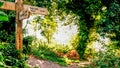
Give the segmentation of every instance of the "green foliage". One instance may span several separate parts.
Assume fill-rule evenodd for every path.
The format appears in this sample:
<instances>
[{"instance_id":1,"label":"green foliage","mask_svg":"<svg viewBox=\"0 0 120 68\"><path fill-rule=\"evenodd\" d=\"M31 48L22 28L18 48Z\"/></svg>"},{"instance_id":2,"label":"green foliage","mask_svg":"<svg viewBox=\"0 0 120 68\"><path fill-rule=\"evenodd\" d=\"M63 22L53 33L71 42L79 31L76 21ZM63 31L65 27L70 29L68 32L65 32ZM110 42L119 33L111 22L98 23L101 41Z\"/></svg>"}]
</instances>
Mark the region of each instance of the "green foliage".
<instances>
[{"instance_id":1,"label":"green foliage","mask_svg":"<svg viewBox=\"0 0 120 68\"><path fill-rule=\"evenodd\" d=\"M0 11L0 21L8 21L8 17L7 14L3 13L5 12ZM0 8L3 4L3 2L0 2Z\"/></svg>"},{"instance_id":2,"label":"green foliage","mask_svg":"<svg viewBox=\"0 0 120 68\"><path fill-rule=\"evenodd\" d=\"M5 61L7 56L3 53L6 53L4 52L5 48L7 45L7 43L0 43L0 67L5 67L7 65Z\"/></svg>"},{"instance_id":3,"label":"green foliage","mask_svg":"<svg viewBox=\"0 0 120 68\"><path fill-rule=\"evenodd\" d=\"M109 51L105 52L102 52L98 53L98 58L92 61L91 66L90 64L90 68L92 67L93 68L119 68L120 66L120 58L116 56L115 57L115 52Z\"/></svg>"},{"instance_id":4,"label":"green foliage","mask_svg":"<svg viewBox=\"0 0 120 68\"><path fill-rule=\"evenodd\" d=\"M27 63L26 62L25 58L20 58L22 59L17 59L15 65L14 64L13 68L19 68L17 67L25 68L29 68Z\"/></svg>"},{"instance_id":5,"label":"green foliage","mask_svg":"<svg viewBox=\"0 0 120 68\"><path fill-rule=\"evenodd\" d=\"M61 57L56 54L57 53L66 53L71 50L69 46L65 45L67 46L61 45L57 45L59 44L54 45L54 44L49 45L45 43L38 40L34 40L30 46L31 48L31 52L29 53L37 57L38 58L46 60L50 60L51 61L59 64L63 66L67 66L69 64L73 62L74 64L74 62L76 63L79 61L77 60L70 59L66 57Z\"/></svg>"},{"instance_id":6,"label":"green foliage","mask_svg":"<svg viewBox=\"0 0 120 68\"><path fill-rule=\"evenodd\" d=\"M32 42L35 38L31 36L26 36L28 37L24 37L23 40L23 53L26 54L30 54L31 52L31 46L29 46L33 43Z\"/></svg>"},{"instance_id":7,"label":"green foliage","mask_svg":"<svg viewBox=\"0 0 120 68\"><path fill-rule=\"evenodd\" d=\"M118 41L117 47L118 46L120 45L119 42L119 35L120 37L119 33L120 35L119 31L120 27L119 28L120 22L119 24L120 20L120 4L119 6L120 2L117 0L108 0L110 1L102 0L93 0L95 1L91 0L68 0L70 1L66 4L65 5L66 9L71 11L77 15L79 16L79 20L78 24L79 28L79 43L77 49L77 50L80 55L80 56L84 56L82 55L86 52L84 52L86 48L86 46L89 40L90 39L88 35L90 34L88 33L91 33L90 29L94 27L99 34L103 36L105 36L106 33L110 34L112 33L116 35L111 37L113 38L111 38L114 42L114 40Z\"/></svg>"},{"instance_id":8,"label":"green foliage","mask_svg":"<svg viewBox=\"0 0 120 68\"><path fill-rule=\"evenodd\" d=\"M0 7L5 3L1 2L0 2Z\"/></svg>"},{"instance_id":9,"label":"green foliage","mask_svg":"<svg viewBox=\"0 0 120 68\"><path fill-rule=\"evenodd\" d=\"M72 44L78 46L75 46L75 47L79 54L81 58L84 58L84 54L88 43L96 40L97 38L97 36L92 35L93 31L91 31L91 28L93 28L96 30L93 32L98 33L102 36L106 36L110 38L111 38L112 42L114 46L120 46L120 4L119 0L77 0L40 0L42 1L36 0L24 0L24 3L29 4L35 5L43 7L47 7L49 11L49 15L44 18L46 19L42 20L41 18L37 17L35 20L36 23L37 21L39 25L40 23L40 29L42 29L42 34L45 36L49 43L52 38L53 34L56 30L57 25L56 20L65 20L63 19L67 17L67 14L73 15L74 16L70 18L67 24L72 22L75 23L75 21L73 21L76 16L80 16L78 18L79 22L77 22L77 24L79 28L79 32L77 38L77 40L73 40ZM3 11L5 12L0 11L0 21L7 21L9 16L9 22L0 22L0 41L9 42L11 42L11 44L0 44L0 59L1 57L0 63L1 65L1 61L3 66L10 65L15 66L13 65L20 66L24 65L24 61L26 60L22 60L19 62L17 58L16 60L17 51L13 50L15 49L15 45L13 44L15 40L15 27L13 23L15 23L15 13L11 11ZM36 43L32 46L28 46L32 43L29 43L29 41L31 42L32 41L30 37L24 39L24 48L23 52L25 53L30 51L31 49L32 51L32 53L41 58L45 59L49 59L56 62L60 61L61 64L61 60L65 65L64 60L65 59L60 58L60 60L51 49L47 46L41 45L43 44ZM113 54L115 52L106 52L104 53L100 53L99 56L101 57L94 61L95 62L95 66L98 67L103 68L102 66L106 67L110 66L112 67L114 66L119 68L120 63L119 62L120 59ZM59 47L62 49L60 49L54 48L53 50L66 52L68 51L67 46L63 51L62 48L65 48L63 47ZM3 3L0 2L0 6L2 6ZM7 0L10 1L15 1L13 0ZM6 47L2 46L5 45ZM5 14L6 12L7 14L7 15ZM52 56L52 57L49 56L53 55Z\"/></svg>"},{"instance_id":10,"label":"green foliage","mask_svg":"<svg viewBox=\"0 0 120 68\"><path fill-rule=\"evenodd\" d=\"M70 45L62 45L58 44L54 45L55 44L49 46L49 48L50 48L55 52L59 52L66 53L71 50L75 48L74 47Z\"/></svg>"},{"instance_id":11,"label":"green foliage","mask_svg":"<svg viewBox=\"0 0 120 68\"><path fill-rule=\"evenodd\" d=\"M0 31L1 29L0 34L0 41L5 42L13 42L11 43L15 42L15 15L13 11L5 11L3 12L7 13L8 17L9 17L9 21L7 21L1 22L0 20ZM6 26L7 26L7 27L6 28Z\"/></svg>"},{"instance_id":12,"label":"green foliage","mask_svg":"<svg viewBox=\"0 0 120 68\"><path fill-rule=\"evenodd\" d=\"M4 67L5 66L4 62L4 58L1 52L0 53L0 67Z\"/></svg>"},{"instance_id":13,"label":"green foliage","mask_svg":"<svg viewBox=\"0 0 120 68\"><path fill-rule=\"evenodd\" d=\"M0 34L0 67L5 68L9 68L15 64L16 62L17 57L16 59L17 55L18 57L17 53L18 54L14 45L15 44L10 43L12 44L6 43L2 43L5 42L13 42L15 38L16 37L12 36L14 35L14 31L16 29L10 27L14 27L12 26L14 25L12 20L14 20L11 18L16 17L14 16L16 15L12 16L13 14L13 12L1 11L0 12L0 31L1 29ZM0 6L1 6L4 4L0 2ZM10 18L9 22L8 19L8 18ZM13 34L13 35L9 35L9 34ZM11 30L14 29L13 31ZM11 12L12 14L10 14ZM6 13L8 14L5 14Z\"/></svg>"},{"instance_id":14,"label":"green foliage","mask_svg":"<svg viewBox=\"0 0 120 68\"><path fill-rule=\"evenodd\" d=\"M26 60L25 57L24 57L20 59L18 58L19 52L16 50L15 45L15 44L10 43L12 44L6 43L0 43L0 67L7 68L11 67L15 68L19 67L23 68L27 68L27 66L25 60Z\"/></svg>"},{"instance_id":15,"label":"green foliage","mask_svg":"<svg viewBox=\"0 0 120 68\"><path fill-rule=\"evenodd\" d=\"M72 46L76 49L79 42L79 35L77 33L74 37L73 36L69 42L70 46Z\"/></svg>"},{"instance_id":16,"label":"green foliage","mask_svg":"<svg viewBox=\"0 0 120 68\"><path fill-rule=\"evenodd\" d=\"M0 62L3 62L4 59L1 52L0 54Z\"/></svg>"},{"instance_id":17,"label":"green foliage","mask_svg":"<svg viewBox=\"0 0 120 68\"><path fill-rule=\"evenodd\" d=\"M34 45L33 44L32 50L32 54L41 59L50 60L51 61L59 64L65 66L67 65L64 58L62 58L56 55L55 52L54 52L46 45L42 45L40 44L36 46Z\"/></svg>"},{"instance_id":18,"label":"green foliage","mask_svg":"<svg viewBox=\"0 0 120 68\"><path fill-rule=\"evenodd\" d=\"M106 10L108 12L105 12L101 13L101 17L102 17L100 21L97 25L98 28L99 26L98 31L99 33L103 35L105 35L105 33L109 34L107 35L110 39L111 37L111 39L113 42L116 41L118 42L116 46L120 47L118 46L120 46L120 42L119 39L120 41L119 35L120 37L120 30L119 32L120 28L120 22L119 24L120 20L120 12L119 14L120 10L120 6L119 2L115 1L111 3L110 3Z\"/></svg>"},{"instance_id":19,"label":"green foliage","mask_svg":"<svg viewBox=\"0 0 120 68\"><path fill-rule=\"evenodd\" d=\"M52 18L48 16L45 17L45 19L40 19L42 18L38 16L38 17L35 18L32 23L38 23L40 25L38 30L41 29L42 30L41 34L47 39L48 43L52 42L49 40L51 40L53 35L56 30L57 26L57 24L58 23L54 22L54 18Z\"/></svg>"},{"instance_id":20,"label":"green foliage","mask_svg":"<svg viewBox=\"0 0 120 68\"><path fill-rule=\"evenodd\" d=\"M0 21L8 21L8 17L7 14L3 13L5 12L0 11Z\"/></svg>"},{"instance_id":21,"label":"green foliage","mask_svg":"<svg viewBox=\"0 0 120 68\"><path fill-rule=\"evenodd\" d=\"M15 65L17 57L18 57L18 53L16 49L14 44L5 44L4 47L3 52L2 50L3 54L3 55L5 59L4 61L6 65L11 66Z\"/></svg>"}]
</instances>

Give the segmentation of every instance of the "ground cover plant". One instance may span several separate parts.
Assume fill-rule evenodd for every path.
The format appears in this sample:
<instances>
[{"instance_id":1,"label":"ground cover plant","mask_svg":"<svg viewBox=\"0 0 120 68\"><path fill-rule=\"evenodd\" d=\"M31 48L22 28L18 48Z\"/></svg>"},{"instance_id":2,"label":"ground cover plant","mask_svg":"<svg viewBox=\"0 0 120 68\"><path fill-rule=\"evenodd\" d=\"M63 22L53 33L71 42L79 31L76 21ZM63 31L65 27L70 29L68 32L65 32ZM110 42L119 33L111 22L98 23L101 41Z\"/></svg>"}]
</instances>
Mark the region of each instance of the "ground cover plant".
<instances>
[{"instance_id":1,"label":"ground cover plant","mask_svg":"<svg viewBox=\"0 0 120 68\"><path fill-rule=\"evenodd\" d=\"M11 67L10 68L12 67L15 68L17 67L28 68L28 66L25 61L27 61L25 59L26 57L25 56L21 58L18 57L18 53L19 54L17 50L15 48L15 44L13 44L1 42L0 45L0 67L4 68L8 67L7 68Z\"/></svg>"}]
</instances>

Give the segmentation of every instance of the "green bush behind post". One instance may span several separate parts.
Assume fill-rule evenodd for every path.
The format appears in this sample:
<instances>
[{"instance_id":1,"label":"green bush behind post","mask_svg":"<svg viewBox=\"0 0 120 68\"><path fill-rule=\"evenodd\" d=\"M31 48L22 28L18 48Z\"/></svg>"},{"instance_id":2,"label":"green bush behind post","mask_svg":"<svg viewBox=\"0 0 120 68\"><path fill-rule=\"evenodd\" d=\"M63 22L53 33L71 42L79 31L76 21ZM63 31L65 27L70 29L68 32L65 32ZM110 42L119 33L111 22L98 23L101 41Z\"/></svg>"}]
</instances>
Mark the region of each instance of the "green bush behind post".
<instances>
[{"instance_id":1,"label":"green bush behind post","mask_svg":"<svg viewBox=\"0 0 120 68\"><path fill-rule=\"evenodd\" d=\"M31 36L26 36L28 37L24 37L23 40L23 53L26 54L30 54L31 52L31 47L32 41L36 39L35 37Z\"/></svg>"},{"instance_id":2,"label":"green bush behind post","mask_svg":"<svg viewBox=\"0 0 120 68\"><path fill-rule=\"evenodd\" d=\"M0 21L8 21L8 18L7 14L3 13L5 12L0 11ZM2 7L3 3L4 2L0 2L0 7Z\"/></svg>"}]
</instances>

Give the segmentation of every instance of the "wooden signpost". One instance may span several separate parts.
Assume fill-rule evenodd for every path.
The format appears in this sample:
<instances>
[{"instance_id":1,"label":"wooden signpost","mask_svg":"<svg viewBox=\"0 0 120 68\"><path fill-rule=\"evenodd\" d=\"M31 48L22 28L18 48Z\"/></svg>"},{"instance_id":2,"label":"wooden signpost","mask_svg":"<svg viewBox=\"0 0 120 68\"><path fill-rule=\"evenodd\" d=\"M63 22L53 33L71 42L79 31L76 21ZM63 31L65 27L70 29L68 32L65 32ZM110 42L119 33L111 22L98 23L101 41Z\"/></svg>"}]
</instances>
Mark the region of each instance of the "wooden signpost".
<instances>
[{"instance_id":1,"label":"wooden signpost","mask_svg":"<svg viewBox=\"0 0 120 68\"><path fill-rule=\"evenodd\" d=\"M48 11L46 8L42 8L28 5L23 5L23 1L21 0L16 0L15 3L11 2L2 1L0 0L0 2L3 2L4 3L2 7L0 7L0 9L11 10L16 11L16 49L18 50L22 50L23 41L21 40L23 40L22 37L22 20L28 18L29 18L31 12L33 14L47 15Z\"/></svg>"}]
</instances>

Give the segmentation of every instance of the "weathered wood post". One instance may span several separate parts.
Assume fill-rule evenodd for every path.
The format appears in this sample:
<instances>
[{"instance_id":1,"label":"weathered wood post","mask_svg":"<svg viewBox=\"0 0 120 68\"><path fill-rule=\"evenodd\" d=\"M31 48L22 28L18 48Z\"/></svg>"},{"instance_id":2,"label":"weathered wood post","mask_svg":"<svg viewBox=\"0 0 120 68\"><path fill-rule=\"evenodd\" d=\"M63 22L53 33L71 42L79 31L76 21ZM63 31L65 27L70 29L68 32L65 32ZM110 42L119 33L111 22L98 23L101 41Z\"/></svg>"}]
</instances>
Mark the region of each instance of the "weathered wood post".
<instances>
[{"instance_id":1,"label":"weathered wood post","mask_svg":"<svg viewBox=\"0 0 120 68\"><path fill-rule=\"evenodd\" d=\"M28 18L29 18L30 12L32 14L36 14L47 15L48 14L48 10L46 8L42 8L28 5L23 5L23 0L16 0L15 3L11 2L4 1L0 0L0 2L3 2L4 3L2 7L0 7L0 9L2 9L16 11L16 42L15 40L16 44L16 49L20 51L22 51L23 40L22 35L22 20Z\"/></svg>"},{"instance_id":2,"label":"weathered wood post","mask_svg":"<svg viewBox=\"0 0 120 68\"><path fill-rule=\"evenodd\" d=\"M21 13L23 9L24 11L23 5L23 1L21 0L16 0L15 4L16 18L16 49L18 50L22 50L23 39L22 38L22 19L21 21L19 15L20 17L20 11Z\"/></svg>"}]
</instances>

